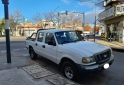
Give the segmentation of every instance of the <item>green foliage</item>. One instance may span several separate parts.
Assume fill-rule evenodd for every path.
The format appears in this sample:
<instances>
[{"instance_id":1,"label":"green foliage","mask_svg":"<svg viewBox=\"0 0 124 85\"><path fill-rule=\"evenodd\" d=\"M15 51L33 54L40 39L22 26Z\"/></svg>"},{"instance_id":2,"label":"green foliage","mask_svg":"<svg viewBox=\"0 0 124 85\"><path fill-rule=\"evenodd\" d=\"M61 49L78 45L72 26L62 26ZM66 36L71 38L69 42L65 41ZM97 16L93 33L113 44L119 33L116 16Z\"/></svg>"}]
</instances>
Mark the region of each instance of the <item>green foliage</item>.
<instances>
[{"instance_id":1,"label":"green foliage","mask_svg":"<svg viewBox=\"0 0 124 85\"><path fill-rule=\"evenodd\" d=\"M5 24L4 23L5 19L3 18L1 19L0 20L0 32L3 30L5 26L4 27Z\"/></svg>"}]
</instances>

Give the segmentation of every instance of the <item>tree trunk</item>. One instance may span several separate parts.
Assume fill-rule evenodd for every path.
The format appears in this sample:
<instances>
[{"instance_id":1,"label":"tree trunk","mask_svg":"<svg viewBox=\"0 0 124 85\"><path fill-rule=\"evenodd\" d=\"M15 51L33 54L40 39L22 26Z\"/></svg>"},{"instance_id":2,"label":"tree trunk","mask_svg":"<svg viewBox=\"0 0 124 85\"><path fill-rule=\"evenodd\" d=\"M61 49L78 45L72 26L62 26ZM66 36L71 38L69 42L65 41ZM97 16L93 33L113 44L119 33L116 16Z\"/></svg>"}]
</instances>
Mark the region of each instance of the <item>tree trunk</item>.
<instances>
[{"instance_id":1,"label":"tree trunk","mask_svg":"<svg viewBox=\"0 0 124 85\"><path fill-rule=\"evenodd\" d=\"M0 31L0 37L2 35L2 31Z\"/></svg>"}]
</instances>

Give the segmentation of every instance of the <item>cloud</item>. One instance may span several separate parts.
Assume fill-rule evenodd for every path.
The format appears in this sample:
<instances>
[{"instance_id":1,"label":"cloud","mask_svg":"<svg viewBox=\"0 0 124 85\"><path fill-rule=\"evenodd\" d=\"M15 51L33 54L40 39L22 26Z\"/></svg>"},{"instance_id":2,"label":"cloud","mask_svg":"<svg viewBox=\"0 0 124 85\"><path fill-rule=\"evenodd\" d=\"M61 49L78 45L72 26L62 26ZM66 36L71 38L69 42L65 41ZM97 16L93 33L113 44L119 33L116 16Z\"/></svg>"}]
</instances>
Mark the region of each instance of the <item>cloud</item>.
<instances>
[{"instance_id":1,"label":"cloud","mask_svg":"<svg viewBox=\"0 0 124 85\"><path fill-rule=\"evenodd\" d=\"M60 0L63 2L67 4L71 3L70 2L70 0Z\"/></svg>"},{"instance_id":2,"label":"cloud","mask_svg":"<svg viewBox=\"0 0 124 85\"><path fill-rule=\"evenodd\" d=\"M95 4L89 1L85 2L78 2L77 5L80 6L88 8L92 8L95 7ZM103 9L104 7L103 6L103 2L98 2L96 6L99 8Z\"/></svg>"},{"instance_id":3,"label":"cloud","mask_svg":"<svg viewBox=\"0 0 124 85\"><path fill-rule=\"evenodd\" d=\"M77 4L80 6L90 7L88 8L94 7L94 4L93 3L85 2L79 2Z\"/></svg>"},{"instance_id":4,"label":"cloud","mask_svg":"<svg viewBox=\"0 0 124 85\"><path fill-rule=\"evenodd\" d=\"M87 22L91 24L93 24L95 21L95 11L93 10L89 12L86 12L85 15L85 22ZM96 18L98 18L98 14L102 12L104 9L101 9L97 8L96 11Z\"/></svg>"}]
</instances>

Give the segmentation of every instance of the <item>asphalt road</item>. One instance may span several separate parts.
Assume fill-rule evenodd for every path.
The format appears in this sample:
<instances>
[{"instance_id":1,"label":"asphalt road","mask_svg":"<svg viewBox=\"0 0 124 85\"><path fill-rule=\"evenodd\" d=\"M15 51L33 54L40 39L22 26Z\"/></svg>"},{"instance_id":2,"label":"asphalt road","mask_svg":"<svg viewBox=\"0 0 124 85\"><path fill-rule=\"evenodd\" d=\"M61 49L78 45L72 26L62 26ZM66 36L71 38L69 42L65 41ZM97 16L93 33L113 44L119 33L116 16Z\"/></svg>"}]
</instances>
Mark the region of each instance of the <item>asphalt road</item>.
<instances>
[{"instance_id":1,"label":"asphalt road","mask_svg":"<svg viewBox=\"0 0 124 85\"><path fill-rule=\"evenodd\" d=\"M11 50L16 49L20 49L25 48L25 38L11 38L10 41L10 46ZM6 49L6 42L5 37L0 37L0 51L5 51Z\"/></svg>"},{"instance_id":2,"label":"asphalt road","mask_svg":"<svg viewBox=\"0 0 124 85\"><path fill-rule=\"evenodd\" d=\"M115 50L113 53L115 57L115 60L113 64L111 65L109 69L102 71L98 73L86 76L85 77L81 79L82 80L77 83L80 83L82 85L124 85L124 65L123 67L124 63L124 53L119 52L115 52ZM29 50L25 49L25 45L24 41L20 41L16 40L17 41L11 41L11 52L17 56L24 56L22 57L30 58L28 52L28 51ZM49 70L51 70L51 71L59 74L62 75L61 71L58 69L58 65L57 65L49 60L46 59L40 56L39 55L37 60L34 61L40 64L42 66L43 66ZM0 43L0 51L5 52L5 41L1 42Z\"/></svg>"}]
</instances>

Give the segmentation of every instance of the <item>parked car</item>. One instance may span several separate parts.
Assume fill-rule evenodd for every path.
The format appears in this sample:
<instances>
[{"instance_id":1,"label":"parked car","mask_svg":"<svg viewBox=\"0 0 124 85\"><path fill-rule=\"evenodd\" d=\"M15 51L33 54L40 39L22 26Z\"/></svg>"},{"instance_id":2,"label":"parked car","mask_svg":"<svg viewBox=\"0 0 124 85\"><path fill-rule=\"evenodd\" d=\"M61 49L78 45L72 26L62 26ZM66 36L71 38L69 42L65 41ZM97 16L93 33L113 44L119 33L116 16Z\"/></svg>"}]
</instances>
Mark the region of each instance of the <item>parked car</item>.
<instances>
[{"instance_id":1,"label":"parked car","mask_svg":"<svg viewBox=\"0 0 124 85\"><path fill-rule=\"evenodd\" d=\"M66 77L69 79L74 80L78 78L79 78L79 76L92 71L103 70L101 69L107 65L111 65L112 64L114 60L114 56L112 55L112 51L110 47L100 44L94 42L84 41L80 35L76 31L72 30L67 30L53 29L49 29L43 30L41 29L36 32L38 33L33 33L32 36L28 37L26 40L26 47L29 51L29 52L31 59L37 59L37 55L40 55L50 60L59 65L60 69L61 68L64 75Z\"/></svg>"}]
</instances>

